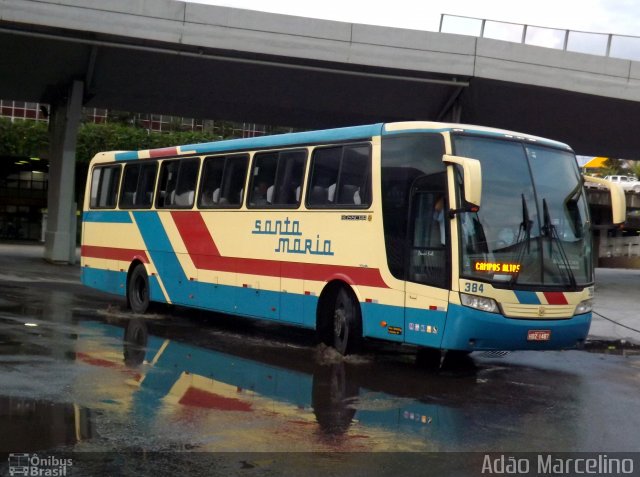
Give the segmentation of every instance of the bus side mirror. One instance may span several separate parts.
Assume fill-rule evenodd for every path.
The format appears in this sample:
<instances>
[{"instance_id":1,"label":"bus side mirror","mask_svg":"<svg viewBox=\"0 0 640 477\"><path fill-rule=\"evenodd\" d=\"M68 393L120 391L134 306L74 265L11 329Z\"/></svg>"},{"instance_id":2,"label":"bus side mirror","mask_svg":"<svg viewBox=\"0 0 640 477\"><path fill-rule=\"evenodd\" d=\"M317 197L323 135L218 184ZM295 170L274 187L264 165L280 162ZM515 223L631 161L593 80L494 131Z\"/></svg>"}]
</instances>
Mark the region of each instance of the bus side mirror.
<instances>
[{"instance_id":1,"label":"bus side mirror","mask_svg":"<svg viewBox=\"0 0 640 477\"><path fill-rule=\"evenodd\" d=\"M482 178L481 165L479 160L465 157L448 155L443 155L443 162L451 164L457 164L461 166L463 171L464 195L465 201L473 207L479 208L481 204L482 184Z\"/></svg>"},{"instance_id":2,"label":"bus side mirror","mask_svg":"<svg viewBox=\"0 0 640 477\"><path fill-rule=\"evenodd\" d=\"M611 200L612 214L612 222L617 225L623 223L626 219L626 199L624 191L619 185L605 179L591 176L583 175L585 182L591 182L603 186L609 190Z\"/></svg>"}]
</instances>

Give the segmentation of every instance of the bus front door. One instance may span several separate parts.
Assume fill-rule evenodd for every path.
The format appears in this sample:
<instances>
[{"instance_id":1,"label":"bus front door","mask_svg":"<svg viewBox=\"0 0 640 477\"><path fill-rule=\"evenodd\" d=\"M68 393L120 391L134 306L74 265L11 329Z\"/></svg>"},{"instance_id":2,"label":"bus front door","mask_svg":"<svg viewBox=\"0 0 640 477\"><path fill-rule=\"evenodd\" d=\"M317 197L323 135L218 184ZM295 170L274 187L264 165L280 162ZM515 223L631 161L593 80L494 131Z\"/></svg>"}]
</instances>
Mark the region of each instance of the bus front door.
<instances>
[{"instance_id":1,"label":"bus front door","mask_svg":"<svg viewBox=\"0 0 640 477\"><path fill-rule=\"evenodd\" d=\"M405 295L405 317L406 343L439 348L441 344L447 312L449 295L449 274L444 192L429 182L414 187L409 214L408 246L406 263L407 269Z\"/></svg>"}]
</instances>

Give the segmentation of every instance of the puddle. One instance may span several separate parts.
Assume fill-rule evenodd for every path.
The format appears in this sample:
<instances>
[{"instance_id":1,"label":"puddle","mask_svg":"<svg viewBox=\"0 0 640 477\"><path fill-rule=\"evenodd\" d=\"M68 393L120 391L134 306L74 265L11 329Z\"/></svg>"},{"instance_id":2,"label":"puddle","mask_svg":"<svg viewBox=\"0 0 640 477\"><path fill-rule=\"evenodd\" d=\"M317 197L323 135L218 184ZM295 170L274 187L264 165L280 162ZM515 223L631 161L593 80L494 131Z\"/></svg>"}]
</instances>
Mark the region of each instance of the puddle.
<instances>
[{"instance_id":1,"label":"puddle","mask_svg":"<svg viewBox=\"0 0 640 477\"><path fill-rule=\"evenodd\" d=\"M7 452L18 452L22 453L42 451L61 446L71 445L90 438L94 435L92 426L90 410L73 404L65 403L58 403L47 401L16 397L0 396L0 421L2 425L2 431L0 435L0 450Z\"/></svg>"}]
</instances>

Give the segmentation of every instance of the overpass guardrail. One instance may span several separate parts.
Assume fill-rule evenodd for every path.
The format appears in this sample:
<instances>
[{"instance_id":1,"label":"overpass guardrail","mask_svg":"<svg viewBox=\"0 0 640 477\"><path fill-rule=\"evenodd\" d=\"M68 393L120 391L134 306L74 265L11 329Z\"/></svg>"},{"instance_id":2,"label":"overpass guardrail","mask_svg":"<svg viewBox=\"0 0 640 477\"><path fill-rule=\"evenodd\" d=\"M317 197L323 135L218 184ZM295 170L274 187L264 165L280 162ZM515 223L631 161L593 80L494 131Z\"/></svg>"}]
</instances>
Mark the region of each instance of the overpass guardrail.
<instances>
[{"instance_id":1,"label":"overpass guardrail","mask_svg":"<svg viewBox=\"0 0 640 477\"><path fill-rule=\"evenodd\" d=\"M470 17L457 15L441 14L439 32L466 35L550 48L573 52L630 60L640 61L640 37L627 35L609 34L538 26Z\"/></svg>"}]
</instances>

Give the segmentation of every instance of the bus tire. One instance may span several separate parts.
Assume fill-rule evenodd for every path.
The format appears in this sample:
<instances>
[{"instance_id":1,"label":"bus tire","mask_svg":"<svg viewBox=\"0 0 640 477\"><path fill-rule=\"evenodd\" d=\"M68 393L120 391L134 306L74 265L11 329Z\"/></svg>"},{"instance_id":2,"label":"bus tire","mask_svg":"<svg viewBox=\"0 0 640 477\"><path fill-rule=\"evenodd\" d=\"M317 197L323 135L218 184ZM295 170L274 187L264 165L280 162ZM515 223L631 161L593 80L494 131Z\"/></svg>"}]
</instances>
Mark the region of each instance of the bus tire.
<instances>
[{"instance_id":1,"label":"bus tire","mask_svg":"<svg viewBox=\"0 0 640 477\"><path fill-rule=\"evenodd\" d=\"M143 264L139 263L133 269L129 277L127 285L127 305L134 313L141 314L145 313L149 306L149 282L146 270Z\"/></svg>"},{"instance_id":2,"label":"bus tire","mask_svg":"<svg viewBox=\"0 0 640 477\"><path fill-rule=\"evenodd\" d=\"M362 327L360 307L354 295L346 287L340 287L337 291L333 308L332 324L333 336L332 342L333 346L340 354L345 355L356 353L359 351L362 337Z\"/></svg>"}]
</instances>

